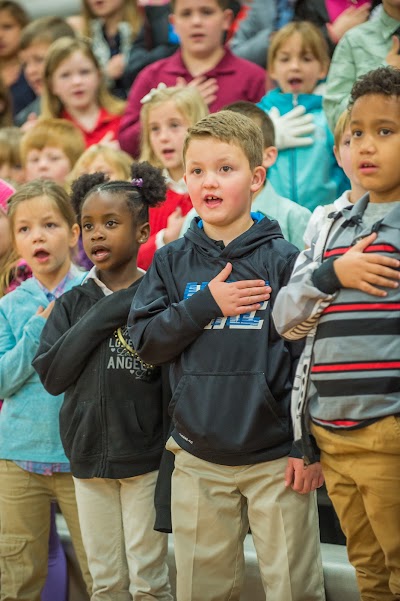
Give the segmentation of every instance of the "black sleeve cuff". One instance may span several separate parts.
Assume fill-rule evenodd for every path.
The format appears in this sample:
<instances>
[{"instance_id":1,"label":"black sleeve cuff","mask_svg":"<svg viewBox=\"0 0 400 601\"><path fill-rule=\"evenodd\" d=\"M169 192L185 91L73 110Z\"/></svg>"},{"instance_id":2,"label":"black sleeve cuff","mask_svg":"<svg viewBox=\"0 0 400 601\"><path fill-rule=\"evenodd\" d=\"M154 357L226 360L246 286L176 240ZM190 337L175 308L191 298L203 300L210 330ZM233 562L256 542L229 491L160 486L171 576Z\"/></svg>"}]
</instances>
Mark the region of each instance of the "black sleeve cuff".
<instances>
[{"instance_id":1,"label":"black sleeve cuff","mask_svg":"<svg viewBox=\"0 0 400 601\"><path fill-rule=\"evenodd\" d=\"M322 292L326 294L333 294L341 288L341 284L335 272L333 264L336 258L330 258L322 263L312 274L312 284Z\"/></svg>"}]
</instances>

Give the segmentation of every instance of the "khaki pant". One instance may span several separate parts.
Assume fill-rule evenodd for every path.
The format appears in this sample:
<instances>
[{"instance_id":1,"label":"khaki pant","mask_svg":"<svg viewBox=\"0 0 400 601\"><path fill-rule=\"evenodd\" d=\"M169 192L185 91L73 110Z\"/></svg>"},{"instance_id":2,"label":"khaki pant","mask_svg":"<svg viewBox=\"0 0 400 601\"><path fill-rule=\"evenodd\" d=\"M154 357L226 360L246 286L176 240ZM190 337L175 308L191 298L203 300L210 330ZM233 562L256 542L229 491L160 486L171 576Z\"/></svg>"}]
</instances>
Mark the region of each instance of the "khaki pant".
<instances>
[{"instance_id":1,"label":"khaki pant","mask_svg":"<svg viewBox=\"0 0 400 601\"><path fill-rule=\"evenodd\" d=\"M355 568L362 601L392 601L400 598L400 421L398 417L390 416L362 429L332 432L314 425L312 429L321 451L321 460L328 492L347 538L347 548L350 561Z\"/></svg>"},{"instance_id":2,"label":"khaki pant","mask_svg":"<svg viewBox=\"0 0 400 601\"><path fill-rule=\"evenodd\" d=\"M154 492L158 472L152 472L147 474L119 480L107 479L74 479L83 540L93 581L93 591L92 600L100 601L172 601L168 572L166 561L168 539L166 534L154 531L155 514L154 503Z\"/></svg>"},{"instance_id":3,"label":"khaki pant","mask_svg":"<svg viewBox=\"0 0 400 601\"><path fill-rule=\"evenodd\" d=\"M264 587L268 594L268 601L321 601L325 599L319 537L318 518L315 494L301 495L284 486L284 474L287 458L251 465L233 467L214 464L197 458L183 450L170 437L166 447L175 454L175 468L172 481L172 515L177 571L177 601L235 601L239 599L243 578L243 540L250 524Z\"/></svg>"},{"instance_id":4,"label":"khaki pant","mask_svg":"<svg viewBox=\"0 0 400 601\"><path fill-rule=\"evenodd\" d=\"M45 582L47 574L49 536L50 524L50 506L53 499L57 501L68 526L74 547L88 590L91 591L91 581L81 537L73 480L71 474L56 473L51 476L40 475L26 471L11 461L0 459L0 601L40 601L40 594Z\"/></svg>"}]
</instances>

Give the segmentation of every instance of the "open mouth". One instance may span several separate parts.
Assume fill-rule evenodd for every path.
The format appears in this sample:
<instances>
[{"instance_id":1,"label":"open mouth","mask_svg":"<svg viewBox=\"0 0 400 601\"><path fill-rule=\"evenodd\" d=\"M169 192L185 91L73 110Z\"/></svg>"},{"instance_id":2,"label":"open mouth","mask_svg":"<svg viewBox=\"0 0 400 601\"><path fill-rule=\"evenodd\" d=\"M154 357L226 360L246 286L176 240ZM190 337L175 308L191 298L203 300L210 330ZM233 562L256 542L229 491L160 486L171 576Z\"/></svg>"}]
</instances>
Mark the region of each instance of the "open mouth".
<instances>
[{"instance_id":1,"label":"open mouth","mask_svg":"<svg viewBox=\"0 0 400 601\"><path fill-rule=\"evenodd\" d=\"M206 196L204 200L207 206L211 208L214 207L218 206L222 203L222 199L220 197L212 196Z\"/></svg>"},{"instance_id":2,"label":"open mouth","mask_svg":"<svg viewBox=\"0 0 400 601\"><path fill-rule=\"evenodd\" d=\"M110 250L104 247L94 247L91 253L96 262L100 262L105 260L106 259L111 255Z\"/></svg>"},{"instance_id":3,"label":"open mouth","mask_svg":"<svg viewBox=\"0 0 400 601\"><path fill-rule=\"evenodd\" d=\"M44 262L45 261L49 258L50 254L49 252L43 249L37 249L34 253L33 255L35 259L36 259L40 262Z\"/></svg>"},{"instance_id":4,"label":"open mouth","mask_svg":"<svg viewBox=\"0 0 400 601\"><path fill-rule=\"evenodd\" d=\"M359 168L360 172L364 174L368 174L376 172L377 168L378 167L374 164L370 162L364 162L360 164Z\"/></svg>"},{"instance_id":5,"label":"open mouth","mask_svg":"<svg viewBox=\"0 0 400 601\"><path fill-rule=\"evenodd\" d=\"M302 79L297 77L293 77L288 80L289 85L292 87L298 87L302 85L303 84L303 80Z\"/></svg>"}]
</instances>

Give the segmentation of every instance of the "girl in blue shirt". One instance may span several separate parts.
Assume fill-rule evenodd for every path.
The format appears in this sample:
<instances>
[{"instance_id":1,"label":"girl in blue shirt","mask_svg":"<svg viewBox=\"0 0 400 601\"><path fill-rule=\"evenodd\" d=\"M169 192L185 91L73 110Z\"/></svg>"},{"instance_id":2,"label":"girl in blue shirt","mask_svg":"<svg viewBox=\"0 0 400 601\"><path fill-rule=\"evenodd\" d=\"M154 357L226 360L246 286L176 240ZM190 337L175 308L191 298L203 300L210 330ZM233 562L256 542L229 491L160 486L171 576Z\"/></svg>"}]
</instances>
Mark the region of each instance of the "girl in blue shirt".
<instances>
[{"instance_id":1,"label":"girl in blue shirt","mask_svg":"<svg viewBox=\"0 0 400 601\"><path fill-rule=\"evenodd\" d=\"M71 263L71 253L78 241L79 229L67 193L58 185L49 181L36 180L21 187L10 200L8 213L13 243L18 254L31 268L33 276L0 300L0 398L4 399L0 420L0 553L1 592L4 598L25 598L38 599L46 579L51 500L56 499L66 520L88 589L92 588L81 538L73 482L68 461L64 453L59 434L58 416L62 397L53 397L45 391L31 364L39 343L40 335L57 297L82 281L82 274Z\"/></svg>"}]
</instances>

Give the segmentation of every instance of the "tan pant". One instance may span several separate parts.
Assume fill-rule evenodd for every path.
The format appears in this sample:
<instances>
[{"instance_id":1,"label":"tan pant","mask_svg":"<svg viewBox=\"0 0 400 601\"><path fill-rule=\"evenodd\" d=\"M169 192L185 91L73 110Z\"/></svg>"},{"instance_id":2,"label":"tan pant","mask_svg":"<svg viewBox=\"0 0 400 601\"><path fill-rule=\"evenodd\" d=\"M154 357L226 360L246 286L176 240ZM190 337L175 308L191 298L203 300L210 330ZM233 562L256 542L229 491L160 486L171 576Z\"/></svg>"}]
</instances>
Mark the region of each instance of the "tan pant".
<instances>
[{"instance_id":1,"label":"tan pant","mask_svg":"<svg viewBox=\"0 0 400 601\"><path fill-rule=\"evenodd\" d=\"M74 547L88 590L91 591L91 581L81 537L73 480L71 474L59 473L48 476L31 473L24 470L11 461L0 459L0 601L40 601L40 594L46 580L48 559L48 547L50 523L50 506L52 499L56 499L69 529Z\"/></svg>"},{"instance_id":2,"label":"tan pant","mask_svg":"<svg viewBox=\"0 0 400 601\"><path fill-rule=\"evenodd\" d=\"M287 458L258 464L234 467L214 464L197 458L183 450L170 437L166 447L175 454L175 468L172 481L172 515L177 571L177 601L233 601L239 599L243 578L243 540L250 524L264 587L268 594L268 601L321 601L325 599L319 537L318 518L315 494L301 496L284 486L284 474Z\"/></svg>"},{"instance_id":3,"label":"tan pant","mask_svg":"<svg viewBox=\"0 0 400 601\"><path fill-rule=\"evenodd\" d=\"M153 527L155 521L154 492L158 471L139 476L120 480L106 479L74 479L83 541L87 553L90 571L93 578L93 591L92 600L100 601L172 601L168 572L166 561L168 540L166 534L154 531Z\"/></svg>"},{"instance_id":4,"label":"tan pant","mask_svg":"<svg viewBox=\"0 0 400 601\"><path fill-rule=\"evenodd\" d=\"M321 451L321 460L328 492L347 538L347 548L350 561L355 568L362 601L393 601L400 598L400 421L398 417L390 416L362 429L332 432L314 425L312 429Z\"/></svg>"}]
</instances>

